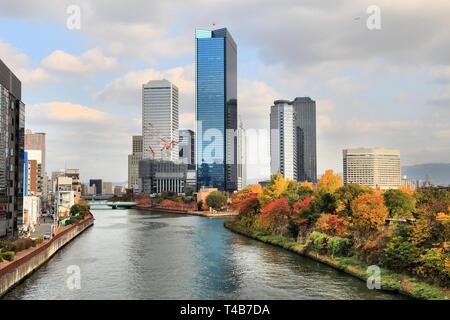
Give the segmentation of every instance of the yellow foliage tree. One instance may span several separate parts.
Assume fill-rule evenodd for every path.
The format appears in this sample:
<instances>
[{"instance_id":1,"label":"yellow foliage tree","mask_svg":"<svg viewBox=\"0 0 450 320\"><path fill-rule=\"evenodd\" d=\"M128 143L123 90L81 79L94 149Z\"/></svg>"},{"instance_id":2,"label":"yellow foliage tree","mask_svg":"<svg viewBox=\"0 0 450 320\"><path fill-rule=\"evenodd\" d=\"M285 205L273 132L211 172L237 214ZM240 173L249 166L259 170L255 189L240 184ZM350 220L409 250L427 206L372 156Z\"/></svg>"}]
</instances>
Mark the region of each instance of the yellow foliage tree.
<instances>
[{"instance_id":1,"label":"yellow foliage tree","mask_svg":"<svg viewBox=\"0 0 450 320\"><path fill-rule=\"evenodd\" d=\"M333 170L329 169L327 170L326 170L323 176L318 180L317 185L319 192L324 192L333 193L338 189L343 186L342 179L342 177L338 175L334 175Z\"/></svg>"},{"instance_id":2,"label":"yellow foliage tree","mask_svg":"<svg viewBox=\"0 0 450 320\"><path fill-rule=\"evenodd\" d=\"M299 185L302 187L309 188L307 189L313 190L314 188L313 184L310 182L306 180L304 181Z\"/></svg>"},{"instance_id":3,"label":"yellow foliage tree","mask_svg":"<svg viewBox=\"0 0 450 320\"><path fill-rule=\"evenodd\" d=\"M264 188L263 192L260 196L259 199L263 207L271 201L279 198L288 187L290 182L290 180L285 179L283 175L282 174L278 172L272 178L272 180L270 184L265 188Z\"/></svg>"},{"instance_id":4,"label":"yellow foliage tree","mask_svg":"<svg viewBox=\"0 0 450 320\"><path fill-rule=\"evenodd\" d=\"M388 209L384 204L383 195L376 193L372 194L361 194L357 199L353 200L351 204L353 223L355 227L359 229L363 233L369 233L380 229L380 227L384 225L387 217L388 217Z\"/></svg>"}]
</instances>

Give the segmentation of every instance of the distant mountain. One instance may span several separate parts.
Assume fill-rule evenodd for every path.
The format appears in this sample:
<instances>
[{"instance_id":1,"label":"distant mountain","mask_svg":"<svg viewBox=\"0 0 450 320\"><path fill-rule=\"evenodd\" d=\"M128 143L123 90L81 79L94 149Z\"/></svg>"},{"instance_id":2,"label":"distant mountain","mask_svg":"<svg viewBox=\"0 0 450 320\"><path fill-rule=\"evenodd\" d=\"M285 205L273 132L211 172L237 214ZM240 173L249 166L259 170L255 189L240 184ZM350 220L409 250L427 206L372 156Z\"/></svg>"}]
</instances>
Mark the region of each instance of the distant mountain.
<instances>
[{"instance_id":1,"label":"distant mountain","mask_svg":"<svg viewBox=\"0 0 450 320\"><path fill-rule=\"evenodd\" d=\"M436 184L444 186L450 185L450 163L432 163L428 164L423 164L407 166L402 166L402 175L405 175L409 178L413 179L426 180L427 176Z\"/></svg>"}]
</instances>

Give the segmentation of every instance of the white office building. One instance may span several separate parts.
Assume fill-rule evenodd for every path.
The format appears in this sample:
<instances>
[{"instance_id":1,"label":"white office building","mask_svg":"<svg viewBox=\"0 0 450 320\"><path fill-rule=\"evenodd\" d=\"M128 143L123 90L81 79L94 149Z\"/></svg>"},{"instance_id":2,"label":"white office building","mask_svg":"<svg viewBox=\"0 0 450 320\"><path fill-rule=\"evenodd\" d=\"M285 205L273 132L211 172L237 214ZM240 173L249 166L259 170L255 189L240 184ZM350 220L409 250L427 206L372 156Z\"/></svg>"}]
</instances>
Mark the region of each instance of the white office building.
<instances>
[{"instance_id":1,"label":"white office building","mask_svg":"<svg viewBox=\"0 0 450 320\"><path fill-rule=\"evenodd\" d=\"M143 159L149 159L175 161L179 160L178 134L179 122L179 115L178 88L166 79L161 80L152 80L142 86L142 120L143 150Z\"/></svg>"},{"instance_id":2,"label":"white office building","mask_svg":"<svg viewBox=\"0 0 450 320\"><path fill-rule=\"evenodd\" d=\"M279 172L287 179L292 179L297 180L297 162L298 158L297 149L295 118L294 107L286 100L276 100L271 108L270 117L270 126L271 130L270 141L271 169L271 174L275 174Z\"/></svg>"},{"instance_id":3,"label":"white office building","mask_svg":"<svg viewBox=\"0 0 450 320\"><path fill-rule=\"evenodd\" d=\"M242 190L247 184L247 171L246 164L247 166L246 153L246 132L244 128L242 122L237 130L237 159L238 163L237 170L238 168L237 178L238 178L237 182L237 186L238 190Z\"/></svg>"},{"instance_id":4,"label":"white office building","mask_svg":"<svg viewBox=\"0 0 450 320\"><path fill-rule=\"evenodd\" d=\"M343 150L343 165L344 183L347 184L352 183L364 185L374 188L378 187L383 190L392 189L397 189L401 184L401 175L400 152L399 150L395 150L380 148L355 148L353 149L347 149Z\"/></svg>"}]
</instances>

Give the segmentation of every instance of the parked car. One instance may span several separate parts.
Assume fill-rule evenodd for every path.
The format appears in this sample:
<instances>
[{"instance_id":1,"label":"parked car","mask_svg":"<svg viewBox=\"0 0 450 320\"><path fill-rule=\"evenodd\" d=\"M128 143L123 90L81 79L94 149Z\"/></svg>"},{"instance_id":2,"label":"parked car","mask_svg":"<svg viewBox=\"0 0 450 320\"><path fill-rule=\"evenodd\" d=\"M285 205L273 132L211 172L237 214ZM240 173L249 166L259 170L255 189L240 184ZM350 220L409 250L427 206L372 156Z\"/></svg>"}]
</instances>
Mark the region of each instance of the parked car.
<instances>
[{"instance_id":1,"label":"parked car","mask_svg":"<svg viewBox=\"0 0 450 320\"><path fill-rule=\"evenodd\" d=\"M51 238L51 232L45 232L42 234L44 239L46 239L46 240Z\"/></svg>"}]
</instances>

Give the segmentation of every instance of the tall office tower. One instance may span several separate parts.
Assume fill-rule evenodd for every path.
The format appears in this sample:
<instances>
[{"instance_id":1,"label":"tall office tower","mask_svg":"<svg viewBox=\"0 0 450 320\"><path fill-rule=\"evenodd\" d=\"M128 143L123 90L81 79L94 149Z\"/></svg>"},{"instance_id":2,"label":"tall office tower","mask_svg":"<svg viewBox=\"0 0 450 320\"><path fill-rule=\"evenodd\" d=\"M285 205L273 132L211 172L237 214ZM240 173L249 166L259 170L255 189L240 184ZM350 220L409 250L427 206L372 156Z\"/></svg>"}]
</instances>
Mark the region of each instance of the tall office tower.
<instances>
[{"instance_id":1,"label":"tall office tower","mask_svg":"<svg viewBox=\"0 0 450 320\"><path fill-rule=\"evenodd\" d=\"M241 120L239 127L237 131L237 152L238 174L237 173L238 180L238 190L242 190L247 184L247 170L246 165L247 167L246 152L246 132L244 128L243 122Z\"/></svg>"},{"instance_id":2,"label":"tall office tower","mask_svg":"<svg viewBox=\"0 0 450 320\"><path fill-rule=\"evenodd\" d=\"M143 147L143 159L150 159L174 161L178 161L179 157L178 142L179 113L178 88L166 79L161 80L152 80L142 86L142 125Z\"/></svg>"},{"instance_id":3,"label":"tall office tower","mask_svg":"<svg viewBox=\"0 0 450 320\"><path fill-rule=\"evenodd\" d=\"M196 165L195 164L195 135L193 131L191 130L180 130L179 133L179 154L180 160L183 164L187 164L189 166L188 167Z\"/></svg>"},{"instance_id":4,"label":"tall office tower","mask_svg":"<svg viewBox=\"0 0 450 320\"><path fill-rule=\"evenodd\" d=\"M46 134L44 133L39 132L33 133L31 129L27 129L25 135L25 150L40 150L41 152L41 159L40 159L42 174L43 178L46 174L46 142L45 144L46 138Z\"/></svg>"},{"instance_id":5,"label":"tall office tower","mask_svg":"<svg viewBox=\"0 0 450 320\"><path fill-rule=\"evenodd\" d=\"M95 192L93 193L96 195L102 195L102 180L100 179L90 179L89 182L89 186L95 188Z\"/></svg>"},{"instance_id":6,"label":"tall office tower","mask_svg":"<svg viewBox=\"0 0 450 320\"><path fill-rule=\"evenodd\" d=\"M383 190L390 189L396 189L401 183L400 151L380 148L357 148L353 149L347 149L343 150L343 161L344 183L346 184L353 183L365 185L371 187L379 187Z\"/></svg>"},{"instance_id":7,"label":"tall office tower","mask_svg":"<svg viewBox=\"0 0 450 320\"><path fill-rule=\"evenodd\" d=\"M128 155L128 188L133 190L133 192L138 192L139 188L139 162L143 157L143 141L142 136L132 136L132 154Z\"/></svg>"},{"instance_id":8,"label":"tall office tower","mask_svg":"<svg viewBox=\"0 0 450 320\"><path fill-rule=\"evenodd\" d=\"M8 238L12 239L18 237L23 221L23 207L24 177L25 170L24 159L25 117L25 106L21 100L21 82L0 59L0 238Z\"/></svg>"},{"instance_id":9,"label":"tall office tower","mask_svg":"<svg viewBox=\"0 0 450 320\"><path fill-rule=\"evenodd\" d=\"M237 126L237 47L227 28L215 30L196 30L196 136L195 140L196 146L197 188L206 187L215 187L221 190L232 191L237 190L237 138L236 134Z\"/></svg>"},{"instance_id":10,"label":"tall office tower","mask_svg":"<svg viewBox=\"0 0 450 320\"><path fill-rule=\"evenodd\" d=\"M297 133L294 106L287 100L276 100L271 108L270 117L270 127L271 131L270 140L271 168L271 174L275 174L279 172L287 179L298 180L298 172Z\"/></svg>"},{"instance_id":11,"label":"tall office tower","mask_svg":"<svg viewBox=\"0 0 450 320\"><path fill-rule=\"evenodd\" d=\"M295 123L297 134L297 147L298 157L297 162L298 166L297 173L297 181L303 181L307 180L316 184L317 178L317 162L316 139L316 105L315 101L308 97L297 97L290 103L293 105L295 114Z\"/></svg>"},{"instance_id":12,"label":"tall office tower","mask_svg":"<svg viewBox=\"0 0 450 320\"><path fill-rule=\"evenodd\" d=\"M271 108L271 173L281 172L287 178L299 181L309 181L315 183L317 179L316 133L316 108L315 101L307 97L297 97L293 101L281 100L277 100Z\"/></svg>"}]
</instances>

